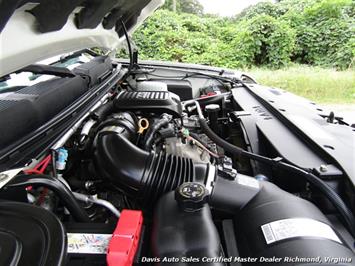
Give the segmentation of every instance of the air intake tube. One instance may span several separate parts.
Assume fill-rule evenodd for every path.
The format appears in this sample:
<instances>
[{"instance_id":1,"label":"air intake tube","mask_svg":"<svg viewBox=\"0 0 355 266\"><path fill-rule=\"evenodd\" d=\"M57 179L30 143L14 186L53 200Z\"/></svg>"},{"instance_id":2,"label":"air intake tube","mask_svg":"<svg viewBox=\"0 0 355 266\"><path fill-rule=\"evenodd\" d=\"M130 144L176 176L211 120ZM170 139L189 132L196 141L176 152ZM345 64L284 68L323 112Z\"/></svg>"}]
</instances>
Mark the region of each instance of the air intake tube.
<instances>
[{"instance_id":1,"label":"air intake tube","mask_svg":"<svg viewBox=\"0 0 355 266\"><path fill-rule=\"evenodd\" d=\"M199 181L196 176L200 177L203 182L207 172L207 165L194 163L191 159L164 153L147 152L138 147L133 143L136 138L136 127L135 120L131 114L123 113L115 117L117 119L110 119L111 122L104 122L105 126L97 133L95 144L95 167L101 176L109 180L115 185L124 190L139 201L144 206L151 205L163 194L174 189L185 182ZM133 123L127 123L128 120Z\"/></svg>"}]
</instances>

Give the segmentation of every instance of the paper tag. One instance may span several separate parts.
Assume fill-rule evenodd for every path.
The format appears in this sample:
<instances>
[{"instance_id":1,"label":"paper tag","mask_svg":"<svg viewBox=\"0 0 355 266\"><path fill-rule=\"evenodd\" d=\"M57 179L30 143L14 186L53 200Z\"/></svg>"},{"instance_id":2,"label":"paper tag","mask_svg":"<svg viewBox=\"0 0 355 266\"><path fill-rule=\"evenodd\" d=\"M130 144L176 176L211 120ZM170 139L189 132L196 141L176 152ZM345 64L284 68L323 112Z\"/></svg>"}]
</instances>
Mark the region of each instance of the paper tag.
<instances>
[{"instance_id":1,"label":"paper tag","mask_svg":"<svg viewBox=\"0 0 355 266\"><path fill-rule=\"evenodd\" d=\"M112 236L111 234L94 234L74 233L69 233L67 234L68 242L68 250L67 248L68 253L75 253L96 254L106 254L107 252L108 246Z\"/></svg>"},{"instance_id":2,"label":"paper tag","mask_svg":"<svg viewBox=\"0 0 355 266\"><path fill-rule=\"evenodd\" d=\"M263 232L267 245L281 240L293 238L298 237L310 237L323 238L335 241L339 243L342 243L332 228L328 225L322 222L307 218L290 218L292 219L287 219L275 221L261 226L262 232Z\"/></svg>"},{"instance_id":3,"label":"paper tag","mask_svg":"<svg viewBox=\"0 0 355 266\"><path fill-rule=\"evenodd\" d=\"M237 176L237 180L238 184L255 188L259 189L259 181L253 178L239 174Z\"/></svg>"}]
</instances>

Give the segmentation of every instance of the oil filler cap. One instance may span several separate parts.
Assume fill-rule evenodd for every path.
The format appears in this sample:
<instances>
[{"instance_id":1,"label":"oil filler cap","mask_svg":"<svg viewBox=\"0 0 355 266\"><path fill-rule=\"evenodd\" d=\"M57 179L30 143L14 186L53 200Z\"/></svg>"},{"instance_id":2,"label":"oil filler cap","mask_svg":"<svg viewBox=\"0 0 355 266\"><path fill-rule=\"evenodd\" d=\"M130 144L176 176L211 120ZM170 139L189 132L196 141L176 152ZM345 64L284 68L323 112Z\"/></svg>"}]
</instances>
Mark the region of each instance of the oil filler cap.
<instances>
[{"instance_id":1,"label":"oil filler cap","mask_svg":"<svg viewBox=\"0 0 355 266\"><path fill-rule=\"evenodd\" d=\"M203 184L195 182L186 182L181 185L176 189L175 194L175 199L181 209L188 212L192 212L197 211L203 208L204 204L207 203L208 199L209 193L205 186Z\"/></svg>"}]
</instances>

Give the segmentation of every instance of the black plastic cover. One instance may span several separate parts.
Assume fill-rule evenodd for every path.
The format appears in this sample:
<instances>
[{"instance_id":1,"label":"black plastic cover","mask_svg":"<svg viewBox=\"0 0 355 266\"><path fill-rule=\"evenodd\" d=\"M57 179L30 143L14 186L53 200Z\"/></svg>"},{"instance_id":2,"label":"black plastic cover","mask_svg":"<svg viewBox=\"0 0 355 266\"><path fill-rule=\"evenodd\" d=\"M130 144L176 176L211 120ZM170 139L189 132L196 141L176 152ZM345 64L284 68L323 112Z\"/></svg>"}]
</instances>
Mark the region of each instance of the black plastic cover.
<instances>
[{"instance_id":1,"label":"black plastic cover","mask_svg":"<svg viewBox=\"0 0 355 266\"><path fill-rule=\"evenodd\" d=\"M259 188L255 186L248 186L241 184L236 180L228 180L222 177L218 176L214 184L212 192L210 196L210 203L213 208L229 213L233 213L234 214L240 210L247 203L259 192ZM237 178L244 175L238 174ZM246 176L243 178L252 178Z\"/></svg>"},{"instance_id":2,"label":"black plastic cover","mask_svg":"<svg viewBox=\"0 0 355 266\"><path fill-rule=\"evenodd\" d=\"M181 117L182 110L182 106L180 100L178 96L172 93L163 91L141 91L137 92L127 91L122 91L117 97L114 101L115 108L118 110L124 110L137 111L162 114L160 113L167 113L172 115L175 117Z\"/></svg>"},{"instance_id":3,"label":"black plastic cover","mask_svg":"<svg viewBox=\"0 0 355 266\"><path fill-rule=\"evenodd\" d=\"M186 212L180 209L174 197L174 192L170 192L161 198L156 206L153 223L152 238L152 243L153 255L161 260L157 265L224 265L223 263L214 262L212 263L203 261L202 258L217 258L222 255L221 244L218 232L213 222L211 212L209 207L206 203L203 208L198 211L192 212ZM164 257L170 258L175 257L180 261L174 263L164 262ZM190 257L199 261L187 261Z\"/></svg>"},{"instance_id":4,"label":"black plastic cover","mask_svg":"<svg viewBox=\"0 0 355 266\"><path fill-rule=\"evenodd\" d=\"M16 265L20 266L37 265L56 266L65 264L67 246L65 229L55 215L41 208L27 204L15 202L0 202L0 265Z\"/></svg>"},{"instance_id":5,"label":"black plastic cover","mask_svg":"<svg viewBox=\"0 0 355 266\"><path fill-rule=\"evenodd\" d=\"M89 80L89 84L92 86L101 82L110 75L113 69L112 62L110 58L106 56L98 56L93 59L89 62L83 64L77 67L73 70L73 72L81 76L88 77L90 81Z\"/></svg>"},{"instance_id":6,"label":"black plastic cover","mask_svg":"<svg viewBox=\"0 0 355 266\"><path fill-rule=\"evenodd\" d=\"M189 100L193 98L193 90L190 81L186 80L176 80L169 79L165 80L159 80L159 81L164 83L167 84L168 90L169 91L174 93L178 95L182 101Z\"/></svg>"},{"instance_id":7,"label":"black plastic cover","mask_svg":"<svg viewBox=\"0 0 355 266\"><path fill-rule=\"evenodd\" d=\"M236 216L234 221L236 231L238 248L242 257L267 258L315 258L319 256L324 261L324 257L335 258L353 258L354 254L346 245L345 243L341 244L335 241L325 238L306 236L308 237L301 237L287 238L282 240L267 244L266 239L262 231L261 226L273 222L285 219L296 218L305 218L314 220L328 225L333 228L333 226L317 207L310 202L297 197L280 189L271 183L265 182L261 182L263 185L260 191ZM297 262L292 263L282 260L276 265L305 265L301 262ZM348 263L341 263L341 265L354 265L352 261ZM260 265L260 261L250 264L253 265Z\"/></svg>"},{"instance_id":8,"label":"black plastic cover","mask_svg":"<svg viewBox=\"0 0 355 266\"><path fill-rule=\"evenodd\" d=\"M23 88L14 93L0 94L0 150L18 139L23 137L43 124L48 121L83 94L88 90L87 82L80 75L72 78L56 78L36 84L32 86Z\"/></svg>"}]
</instances>

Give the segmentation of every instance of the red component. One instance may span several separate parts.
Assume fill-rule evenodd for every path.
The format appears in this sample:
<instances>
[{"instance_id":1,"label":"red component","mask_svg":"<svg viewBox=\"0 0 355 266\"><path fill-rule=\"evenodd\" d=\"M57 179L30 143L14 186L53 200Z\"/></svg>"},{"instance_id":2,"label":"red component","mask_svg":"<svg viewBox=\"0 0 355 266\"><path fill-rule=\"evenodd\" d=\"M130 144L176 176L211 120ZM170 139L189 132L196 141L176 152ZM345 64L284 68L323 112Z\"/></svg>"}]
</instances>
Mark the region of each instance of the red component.
<instances>
[{"instance_id":1,"label":"red component","mask_svg":"<svg viewBox=\"0 0 355 266\"><path fill-rule=\"evenodd\" d=\"M214 96L218 93L214 92L209 92L208 91L207 96Z\"/></svg>"},{"instance_id":2,"label":"red component","mask_svg":"<svg viewBox=\"0 0 355 266\"><path fill-rule=\"evenodd\" d=\"M201 98L206 98L217 95L217 93L215 92L209 92L206 94L204 94L199 97Z\"/></svg>"},{"instance_id":3,"label":"red component","mask_svg":"<svg viewBox=\"0 0 355 266\"><path fill-rule=\"evenodd\" d=\"M49 155L46 157L32 169L28 169L23 171L27 174L43 174L45 170L50 162L52 157L50 156L52 155ZM32 186L28 186L30 187L26 187L27 192L28 191L32 190ZM47 194L47 190L45 190L45 194L40 196L42 196L42 198Z\"/></svg>"},{"instance_id":4,"label":"red component","mask_svg":"<svg viewBox=\"0 0 355 266\"><path fill-rule=\"evenodd\" d=\"M27 174L43 174L44 172L51 160L51 155L49 155L46 157L32 169L25 170L24 172Z\"/></svg>"},{"instance_id":5,"label":"red component","mask_svg":"<svg viewBox=\"0 0 355 266\"><path fill-rule=\"evenodd\" d=\"M141 211L127 210L122 210L118 223L110 241L106 258L108 266L131 266L133 262L138 247L143 221L143 215Z\"/></svg>"}]
</instances>

